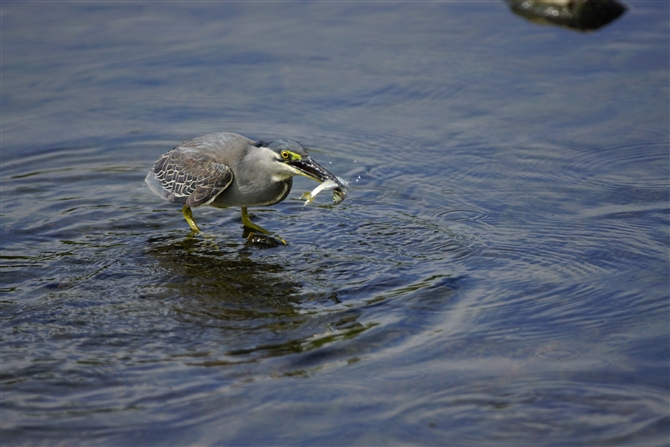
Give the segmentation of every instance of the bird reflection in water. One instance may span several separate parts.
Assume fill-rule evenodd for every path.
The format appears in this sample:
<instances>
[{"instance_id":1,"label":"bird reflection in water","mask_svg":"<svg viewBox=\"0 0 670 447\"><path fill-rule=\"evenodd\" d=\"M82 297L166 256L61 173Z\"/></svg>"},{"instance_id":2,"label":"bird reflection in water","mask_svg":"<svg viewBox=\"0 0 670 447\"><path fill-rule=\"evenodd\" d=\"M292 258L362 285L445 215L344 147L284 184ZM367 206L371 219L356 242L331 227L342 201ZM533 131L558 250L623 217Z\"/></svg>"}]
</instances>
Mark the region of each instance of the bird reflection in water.
<instances>
[{"instance_id":1,"label":"bird reflection in water","mask_svg":"<svg viewBox=\"0 0 670 447\"><path fill-rule=\"evenodd\" d=\"M165 272L156 299L168 300L173 308L171 313L178 322L201 326L210 340L214 336L216 346L223 350L218 352L197 352L198 364L218 365L243 362L253 362L264 358L311 351L341 340L353 338L377 324L362 324L358 321L363 312L356 309L339 307L337 294L330 291L317 291L312 285L301 280L280 263L254 259L255 250L237 245L219 247L191 235L180 240L169 237L154 237L148 241L150 255L154 257ZM203 345L209 344L203 339Z\"/></svg>"}]
</instances>

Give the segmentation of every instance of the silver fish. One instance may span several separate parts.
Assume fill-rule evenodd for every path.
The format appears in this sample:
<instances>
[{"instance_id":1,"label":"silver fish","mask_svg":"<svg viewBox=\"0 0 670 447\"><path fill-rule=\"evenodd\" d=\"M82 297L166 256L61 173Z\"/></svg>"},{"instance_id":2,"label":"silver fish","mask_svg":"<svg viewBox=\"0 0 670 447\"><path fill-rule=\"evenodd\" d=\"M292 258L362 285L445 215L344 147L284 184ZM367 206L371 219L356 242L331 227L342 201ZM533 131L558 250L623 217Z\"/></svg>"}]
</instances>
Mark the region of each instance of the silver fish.
<instances>
[{"instance_id":1,"label":"silver fish","mask_svg":"<svg viewBox=\"0 0 670 447\"><path fill-rule=\"evenodd\" d=\"M337 176L337 182L329 179L320 184L310 192L307 192L302 195L301 199L305 200L304 206L311 203L320 192L327 190L334 190L333 199L333 204L337 205L345 199L347 194L347 189L346 187L348 183Z\"/></svg>"}]
</instances>

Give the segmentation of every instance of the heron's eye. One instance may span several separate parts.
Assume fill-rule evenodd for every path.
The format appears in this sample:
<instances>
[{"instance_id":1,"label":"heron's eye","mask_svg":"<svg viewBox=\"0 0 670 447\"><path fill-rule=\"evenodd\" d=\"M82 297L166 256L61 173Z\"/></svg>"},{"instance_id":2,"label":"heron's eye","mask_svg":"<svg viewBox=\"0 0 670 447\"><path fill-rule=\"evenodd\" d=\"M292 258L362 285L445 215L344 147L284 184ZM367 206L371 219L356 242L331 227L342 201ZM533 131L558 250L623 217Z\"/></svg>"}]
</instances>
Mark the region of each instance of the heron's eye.
<instances>
[{"instance_id":1,"label":"heron's eye","mask_svg":"<svg viewBox=\"0 0 670 447\"><path fill-rule=\"evenodd\" d=\"M290 155L289 151L283 150L280 154L283 159L289 159Z\"/></svg>"}]
</instances>

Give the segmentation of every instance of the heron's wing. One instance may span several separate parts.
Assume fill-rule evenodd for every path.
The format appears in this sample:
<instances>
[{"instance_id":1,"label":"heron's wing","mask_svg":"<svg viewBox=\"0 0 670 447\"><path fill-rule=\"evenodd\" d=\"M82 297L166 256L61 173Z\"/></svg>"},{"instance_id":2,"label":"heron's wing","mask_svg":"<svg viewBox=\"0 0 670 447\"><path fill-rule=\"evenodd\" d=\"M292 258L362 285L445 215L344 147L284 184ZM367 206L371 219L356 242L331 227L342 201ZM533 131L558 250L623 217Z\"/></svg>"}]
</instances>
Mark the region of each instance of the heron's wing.
<instances>
[{"instance_id":1,"label":"heron's wing","mask_svg":"<svg viewBox=\"0 0 670 447\"><path fill-rule=\"evenodd\" d=\"M217 162L210 156L195 150L176 148L163 155L155 164L150 174L147 178L147 183L152 190L171 202L185 204L190 207L194 207L211 202L230 185L233 179L232 169L225 164ZM160 186L161 191L156 191L156 186Z\"/></svg>"}]
</instances>

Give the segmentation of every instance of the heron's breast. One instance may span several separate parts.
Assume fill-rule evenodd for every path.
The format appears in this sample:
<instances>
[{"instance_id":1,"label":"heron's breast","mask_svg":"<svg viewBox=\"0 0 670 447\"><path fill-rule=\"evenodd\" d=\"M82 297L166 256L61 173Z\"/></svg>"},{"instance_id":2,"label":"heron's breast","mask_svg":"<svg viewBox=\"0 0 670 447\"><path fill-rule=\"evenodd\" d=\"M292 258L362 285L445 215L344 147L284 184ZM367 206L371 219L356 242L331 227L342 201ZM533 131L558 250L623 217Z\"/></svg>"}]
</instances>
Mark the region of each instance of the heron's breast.
<instances>
[{"instance_id":1,"label":"heron's breast","mask_svg":"<svg viewBox=\"0 0 670 447\"><path fill-rule=\"evenodd\" d=\"M218 196L211 205L220 207L237 206L266 206L278 203L285 199L291 190L292 183L292 179L291 178L280 182L269 181L257 182L238 182L234 180L229 187Z\"/></svg>"}]
</instances>

